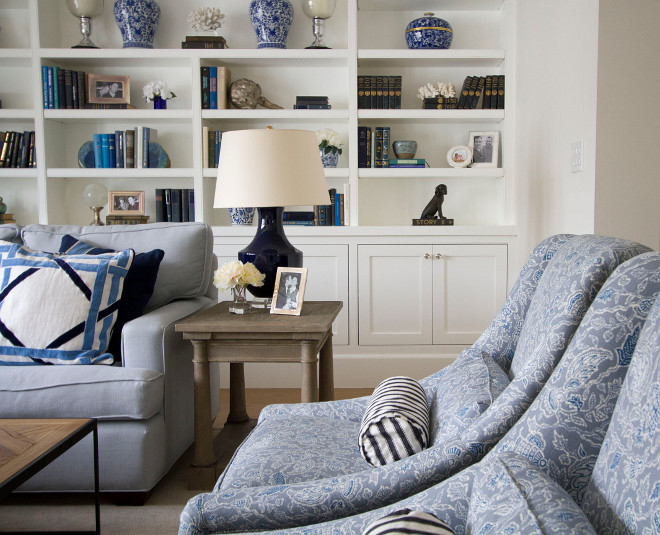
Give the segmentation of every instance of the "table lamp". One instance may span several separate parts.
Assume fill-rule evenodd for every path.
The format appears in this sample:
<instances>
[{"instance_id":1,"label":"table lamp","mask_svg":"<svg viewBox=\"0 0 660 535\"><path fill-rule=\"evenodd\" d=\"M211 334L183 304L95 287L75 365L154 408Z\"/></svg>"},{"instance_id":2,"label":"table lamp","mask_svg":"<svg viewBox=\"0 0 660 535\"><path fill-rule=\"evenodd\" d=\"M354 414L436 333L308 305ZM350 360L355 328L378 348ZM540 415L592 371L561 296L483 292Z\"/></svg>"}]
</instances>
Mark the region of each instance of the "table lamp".
<instances>
[{"instance_id":1,"label":"table lamp","mask_svg":"<svg viewBox=\"0 0 660 535\"><path fill-rule=\"evenodd\" d=\"M328 191L315 132L303 130L269 129L240 130L223 132L214 202L214 208L256 207L258 216L257 230L253 241L238 253L239 261L253 263L260 272L266 275L263 287L248 286L248 290L257 298L265 299L263 305L268 307L273 295L278 267L302 267L303 254L289 242L284 232L282 217L285 206L303 206L329 204Z\"/></svg>"},{"instance_id":2,"label":"table lamp","mask_svg":"<svg viewBox=\"0 0 660 535\"><path fill-rule=\"evenodd\" d=\"M306 16L313 20L313 33L315 37L314 42L306 49L325 49L330 48L323 43L324 25L325 19L330 18L334 12L336 4L336 0L301 0L302 9Z\"/></svg>"}]
</instances>

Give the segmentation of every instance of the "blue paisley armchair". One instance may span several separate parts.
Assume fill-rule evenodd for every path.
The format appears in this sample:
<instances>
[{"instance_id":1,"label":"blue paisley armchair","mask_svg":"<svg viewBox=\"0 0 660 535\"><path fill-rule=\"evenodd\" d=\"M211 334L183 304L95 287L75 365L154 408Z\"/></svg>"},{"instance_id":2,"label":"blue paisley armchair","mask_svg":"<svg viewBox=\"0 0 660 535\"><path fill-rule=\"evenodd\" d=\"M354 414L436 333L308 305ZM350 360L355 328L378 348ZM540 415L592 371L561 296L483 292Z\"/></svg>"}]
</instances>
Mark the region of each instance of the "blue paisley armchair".
<instances>
[{"instance_id":1,"label":"blue paisley armchair","mask_svg":"<svg viewBox=\"0 0 660 535\"><path fill-rule=\"evenodd\" d=\"M360 532L350 522L361 527L407 500L446 480L449 490L456 484L464 490L451 493L466 497L458 511L468 511L467 500L472 480L466 468L512 443L510 438L502 444L501 438L509 435L550 378L598 292L619 265L649 249L630 241L596 236L557 235L542 241L530 256L502 309L482 336L451 365L420 381L426 392L431 410L431 446L418 454L380 467L369 466L359 453L358 431L369 398L302 405L272 405L262 411L257 426L242 444L211 492L191 498L181 515L180 534L190 534L285 529L344 518L350 530L323 527L318 533ZM316 527L303 533L317 533Z\"/></svg>"},{"instance_id":2,"label":"blue paisley armchair","mask_svg":"<svg viewBox=\"0 0 660 535\"><path fill-rule=\"evenodd\" d=\"M624 263L608 280L589 309L555 370L529 408L490 452L479 462L428 489L388 506L337 520L267 532L271 535L332 535L363 532L374 522L396 511L407 509L434 514L448 524L456 535L491 533L514 533L553 535L659 533L660 524L660 325L660 253L654 252L640 255Z\"/></svg>"}]
</instances>

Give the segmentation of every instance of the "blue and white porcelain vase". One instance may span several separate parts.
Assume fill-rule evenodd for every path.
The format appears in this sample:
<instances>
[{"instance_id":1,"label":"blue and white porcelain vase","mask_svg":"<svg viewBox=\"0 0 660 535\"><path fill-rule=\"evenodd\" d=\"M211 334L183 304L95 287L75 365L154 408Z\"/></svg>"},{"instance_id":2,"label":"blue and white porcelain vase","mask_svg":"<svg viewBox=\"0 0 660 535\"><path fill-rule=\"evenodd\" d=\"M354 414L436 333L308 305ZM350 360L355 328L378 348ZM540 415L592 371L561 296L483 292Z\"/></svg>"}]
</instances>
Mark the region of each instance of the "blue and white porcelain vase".
<instances>
[{"instance_id":1,"label":"blue and white porcelain vase","mask_svg":"<svg viewBox=\"0 0 660 535\"><path fill-rule=\"evenodd\" d=\"M337 167L339 155L340 154L336 151L325 152L324 149L320 149L320 153L322 162L324 168L333 168Z\"/></svg>"},{"instance_id":2,"label":"blue and white porcelain vase","mask_svg":"<svg viewBox=\"0 0 660 535\"><path fill-rule=\"evenodd\" d=\"M155 0L116 0L114 4L113 11L116 22L121 32L123 41L123 48L153 48L153 44L154 36L158 26L161 10L159 6Z\"/></svg>"},{"instance_id":3,"label":"blue and white porcelain vase","mask_svg":"<svg viewBox=\"0 0 660 535\"><path fill-rule=\"evenodd\" d=\"M289 29L293 21L294 13L293 6L289 0L251 0L249 7L249 14L251 23L256 33L258 42L257 48L286 48L286 41Z\"/></svg>"},{"instance_id":4,"label":"blue and white porcelain vase","mask_svg":"<svg viewBox=\"0 0 660 535\"><path fill-rule=\"evenodd\" d=\"M409 23L406 28L405 33L406 42L409 49L447 49L451 47L453 36L453 27L445 20L434 16L433 12L426 12L423 17L414 20Z\"/></svg>"},{"instance_id":5,"label":"blue and white porcelain vase","mask_svg":"<svg viewBox=\"0 0 660 535\"><path fill-rule=\"evenodd\" d=\"M254 217L255 211L255 207L243 207L239 208L229 208L230 221L232 225L252 225Z\"/></svg>"}]
</instances>

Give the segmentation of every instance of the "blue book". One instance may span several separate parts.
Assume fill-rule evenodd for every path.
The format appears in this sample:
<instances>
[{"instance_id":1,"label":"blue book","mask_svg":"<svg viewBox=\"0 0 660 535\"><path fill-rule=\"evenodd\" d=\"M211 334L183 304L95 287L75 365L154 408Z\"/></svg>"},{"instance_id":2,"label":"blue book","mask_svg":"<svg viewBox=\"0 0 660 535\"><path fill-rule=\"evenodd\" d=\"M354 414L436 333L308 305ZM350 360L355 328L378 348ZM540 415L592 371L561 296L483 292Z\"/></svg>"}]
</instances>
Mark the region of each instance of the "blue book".
<instances>
[{"instance_id":1,"label":"blue book","mask_svg":"<svg viewBox=\"0 0 660 535\"><path fill-rule=\"evenodd\" d=\"M341 226L341 194L339 193L335 193L334 208L335 212L334 219L334 225L337 226Z\"/></svg>"},{"instance_id":2,"label":"blue book","mask_svg":"<svg viewBox=\"0 0 660 535\"><path fill-rule=\"evenodd\" d=\"M103 168L102 151L102 134L93 134L93 150L94 154L95 168Z\"/></svg>"},{"instance_id":3,"label":"blue book","mask_svg":"<svg viewBox=\"0 0 660 535\"><path fill-rule=\"evenodd\" d=\"M53 105L54 109L61 109L59 94L58 75L59 67L55 66L52 69L53 91Z\"/></svg>"},{"instance_id":4,"label":"blue book","mask_svg":"<svg viewBox=\"0 0 660 535\"><path fill-rule=\"evenodd\" d=\"M142 168L149 168L149 145L151 137L151 127L143 127L143 137L141 141L143 149L142 150Z\"/></svg>"},{"instance_id":5,"label":"blue book","mask_svg":"<svg viewBox=\"0 0 660 535\"><path fill-rule=\"evenodd\" d=\"M101 143L102 163L101 168L110 168L110 161L109 138L109 134L101 134Z\"/></svg>"},{"instance_id":6,"label":"blue book","mask_svg":"<svg viewBox=\"0 0 660 535\"><path fill-rule=\"evenodd\" d=\"M44 65L42 68L42 85L43 101L43 105L44 109L49 109L48 104L48 67Z\"/></svg>"},{"instance_id":7,"label":"blue book","mask_svg":"<svg viewBox=\"0 0 660 535\"><path fill-rule=\"evenodd\" d=\"M194 193L194 189L190 189L188 190L189 198L189 221L195 221L195 210Z\"/></svg>"},{"instance_id":8,"label":"blue book","mask_svg":"<svg viewBox=\"0 0 660 535\"><path fill-rule=\"evenodd\" d=\"M116 168L116 147L115 134L108 134L109 161L108 168Z\"/></svg>"},{"instance_id":9,"label":"blue book","mask_svg":"<svg viewBox=\"0 0 660 535\"><path fill-rule=\"evenodd\" d=\"M115 130L114 139L115 137L115 168L124 168L124 144L123 131L119 130Z\"/></svg>"},{"instance_id":10,"label":"blue book","mask_svg":"<svg viewBox=\"0 0 660 535\"><path fill-rule=\"evenodd\" d=\"M221 141L222 131L218 130L215 133L215 165L216 169L218 167L221 144Z\"/></svg>"},{"instance_id":11,"label":"blue book","mask_svg":"<svg viewBox=\"0 0 660 535\"><path fill-rule=\"evenodd\" d=\"M171 206L172 222L182 222L181 205L181 196L182 190L173 188L171 191Z\"/></svg>"},{"instance_id":12,"label":"blue book","mask_svg":"<svg viewBox=\"0 0 660 535\"><path fill-rule=\"evenodd\" d=\"M209 97L210 109L218 109L217 83L217 67L210 66L209 69Z\"/></svg>"},{"instance_id":13,"label":"blue book","mask_svg":"<svg viewBox=\"0 0 660 535\"><path fill-rule=\"evenodd\" d=\"M47 79L48 101L48 109L54 109L54 98L53 75L53 68L48 66L47 71Z\"/></svg>"}]
</instances>

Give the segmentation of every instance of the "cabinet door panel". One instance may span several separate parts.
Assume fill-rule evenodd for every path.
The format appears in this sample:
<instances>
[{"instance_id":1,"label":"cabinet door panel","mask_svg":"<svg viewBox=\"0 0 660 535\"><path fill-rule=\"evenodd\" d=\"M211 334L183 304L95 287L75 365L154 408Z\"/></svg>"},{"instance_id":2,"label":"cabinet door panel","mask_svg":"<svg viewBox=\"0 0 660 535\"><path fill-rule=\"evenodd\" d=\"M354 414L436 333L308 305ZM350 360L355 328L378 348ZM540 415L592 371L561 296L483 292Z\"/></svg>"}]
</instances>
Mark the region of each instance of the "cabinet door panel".
<instances>
[{"instance_id":1,"label":"cabinet door panel","mask_svg":"<svg viewBox=\"0 0 660 535\"><path fill-rule=\"evenodd\" d=\"M432 344L432 260L423 256L431 253L430 247L421 245L390 245L384 246L360 245L358 254L359 290L359 345L387 345Z\"/></svg>"},{"instance_id":2,"label":"cabinet door panel","mask_svg":"<svg viewBox=\"0 0 660 535\"><path fill-rule=\"evenodd\" d=\"M505 300L506 295L507 245L435 245L434 250L434 333L433 344L472 344L490 323Z\"/></svg>"}]
</instances>

